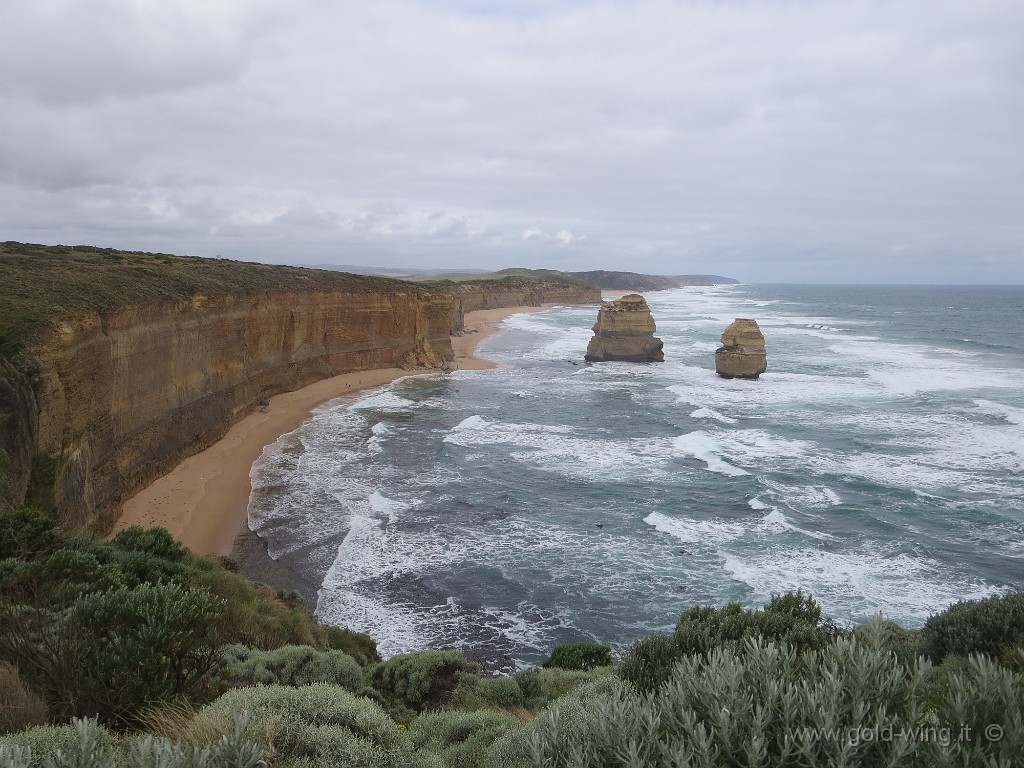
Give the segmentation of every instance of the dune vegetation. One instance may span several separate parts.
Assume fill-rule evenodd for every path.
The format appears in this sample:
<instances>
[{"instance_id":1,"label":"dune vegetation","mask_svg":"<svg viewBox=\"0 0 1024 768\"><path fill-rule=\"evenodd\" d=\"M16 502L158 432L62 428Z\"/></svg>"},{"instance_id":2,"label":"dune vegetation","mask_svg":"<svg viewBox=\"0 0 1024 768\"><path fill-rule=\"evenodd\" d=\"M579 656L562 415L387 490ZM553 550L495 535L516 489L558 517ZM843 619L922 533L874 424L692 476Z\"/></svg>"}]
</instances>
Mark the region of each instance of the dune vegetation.
<instances>
[{"instance_id":1,"label":"dune vegetation","mask_svg":"<svg viewBox=\"0 0 1024 768\"><path fill-rule=\"evenodd\" d=\"M428 650L381 660L369 636L319 625L295 593L277 592L239 576L231 559L194 555L162 529L131 528L106 541L62 532L42 513L22 508L0 514L0 767L35 766L207 766L509 768L517 766L1019 766L1024 742L1024 593L958 604L912 631L881 619L846 628L825 619L812 597L799 593L777 596L762 609L695 607L683 612L673 632L642 638L617 662L606 647L590 643L556 647L543 668L490 678L455 650Z\"/></svg>"}]
</instances>

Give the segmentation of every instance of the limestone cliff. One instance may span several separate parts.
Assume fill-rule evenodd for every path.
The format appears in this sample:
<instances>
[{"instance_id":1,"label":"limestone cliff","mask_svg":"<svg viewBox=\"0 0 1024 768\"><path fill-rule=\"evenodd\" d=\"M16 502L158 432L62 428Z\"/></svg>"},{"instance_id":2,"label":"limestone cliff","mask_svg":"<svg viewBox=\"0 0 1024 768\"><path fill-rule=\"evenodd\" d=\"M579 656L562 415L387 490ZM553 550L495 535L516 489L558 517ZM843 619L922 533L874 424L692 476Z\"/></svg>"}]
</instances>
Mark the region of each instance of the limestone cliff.
<instances>
[{"instance_id":1,"label":"limestone cliff","mask_svg":"<svg viewBox=\"0 0 1024 768\"><path fill-rule=\"evenodd\" d=\"M64 526L103 528L113 520L122 502L179 461L216 441L227 428L270 396L341 372L452 360L449 331L453 304L450 295L403 282L262 265L187 263L164 270L150 254L126 254L113 270L87 258L58 280L53 271L66 261L53 261L47 268L19 254L20 262L0 258L0 275L6 282L0 341L16 336L26 325L16 314L20 301L10 284L29 290L39 327L17 339L21 347L5 349L0 376L0 498L18 505L26 500L53 509ZM216 292L196 291L186 298L175 296L198 285ZM123 279L116 291L103 283ZM92 284L82 277L95 266ZM169 298L153 300L151 290Z\"/></svg>"},{"instance_id":2,"label":"limestone cliff","mask_svg":"<svg viewBox=\"0 0 1024 768\"><path fill-rule=\"evenodd\" d=\"M654 336L656 325L645 299L637 294L629 294L617 300L603 304L599 312L597 323L593 326L594 336L589 343L585 358L589 362L611 361L660 362L664 360L663 341Z\"/></svg>"},{"instance_id":3,"label":"limestone cliff","mask_svg":"<svg viewBox=\"0 0 1024 768\"><path fill-rule=\"evenodd\" d=\"M760 374L766 372L766 362L765 339L756 321L752 319L737 319L724 330L721 340L723 346L715 352L716 372L724 378L733 378L758 379Z\"/></svg>"},{"instance_id":4,"label":"limestone cliff","mask_svg":"<svg viewBox=\"0 0 1024 768\"><path fill-rule=\"evenodd\" d=\"M472 311L520 306L541 306L545 304L601 304L601 293L598 287L581 283L539 279L507 277L499 280L487 280L447 283L444 287L451 292L453 299L451 328L453 334L461 333L464 328L464 315Z\"/></svg>"}]
</instances>

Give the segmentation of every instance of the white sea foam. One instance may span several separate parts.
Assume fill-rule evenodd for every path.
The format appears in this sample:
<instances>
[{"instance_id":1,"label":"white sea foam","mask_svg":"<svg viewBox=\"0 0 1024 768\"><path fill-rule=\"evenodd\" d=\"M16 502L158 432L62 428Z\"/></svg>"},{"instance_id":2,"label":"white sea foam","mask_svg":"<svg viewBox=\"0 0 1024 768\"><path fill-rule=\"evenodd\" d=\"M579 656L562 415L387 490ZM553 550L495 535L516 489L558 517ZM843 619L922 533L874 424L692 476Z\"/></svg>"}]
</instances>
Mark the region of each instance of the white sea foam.
<instances>
[{"instance_id":1,"label":"white sea foam","mask_svg":"<svg viewBox=\"0 0 1024 768\"><path fill-rule=\"evenodd\" d=\"M474 415L465 419L452 429L452 433L468 431L475 431L486 430L491 424L480 415Z\"/></svg>"},{"instance_id":2,"label":"white sea foam","mask_svg":"<svg viewBox=\"0 0 1024 768\"><path fill-rule=\"evenodd\" d=\"M759 498L755 497L747 502L751 509L756 510L774 509L774 507L763 502Z\"/></svg>"},{"instance_id":3,"label":"white sea foam","mask_svg":"<svg viewBox=\"0 0 1024 768\"><path fill-rule=\"evenodd\" d=\"M375 490L368 498L370 509L375 513L379 515L386 515L391 525L395 522L397 515L412 508L413 504L385 497L379 490Z\"/></svg>"},{"instance_id":4,"label":"white sea foam","mask_svg":"<svg viewBox=\"0 0 1024 768\"><path fill-rule=\"evenodd\" d=\"M843 504L840 496L831 488L821 485L794 485L766 479L765 484L771 488L773 492L789 506L796 509L810 510L827 508Z\"/></svg>"},{"instance_id":5,"label":"white sea foam","mask_svg":"<svg viewBox=\"0 0 1024 768\"><path fill-rule=\"evenodd\" d=\"M378 642L382 655L388 656L428 646L436 631L429 619L413 606L400 604L386 600L360 584L384 575L396 566L394 553L389 551L379 522L370 517L358 514L353 516L348 534L338 549L338 555L325 577L320 589L316 615L325 623L371 634Z\"/></svg>"},{"instance_id":6,"label":"white sea foam","mask_svg":"<svg viewBox=\"0 0 1024 768\"><path fill-rule=\"evenodd\" d=\"M400 396L390 391L383 390L362 398L347 407L350 411L375 410L385 412L407 412L419 408L421 404Z\"/></svg>"},{"instance_id":7,"label":"white sea foam","mask_svg":"<svg viewBox=\"0 0 1024 768\"><path fill-rule=\"evenodd\" d=\"M982 413L1000 418L1013 425L1024 425L1024 408L1019 408L987 400L974 400L974 403Z\"/></svg>"},{"instance_id":8,"label":"white sea foam","mask_svg":"<svg viewBox=\"0 0 1024 768\"><path fill-rule=\"evenodd\" d=\"M710 408L701 408L694 411L690 414L691 418L709 419L728 424L736 424L738 420L724 415Z\"/></svg>"},{"instance_id":9,"label":"white sea foam","mask_svg":"<svg viewBox=\"0 0 1024 768\"><path fill-rule=\"evenodd\" d=\"M695 431L675 438L673 442L674 449L679 453L690 456L704 462L708 470L714 472L729 476L741 476L750 474L745 470L728 463L719 455L723 450L723 444L709 433L705 431Z\"/></svg>"},{"instance_id":10,"label":"white sea foam","mask_svg":"<svg viewBox=\"0 0 1024 768\"><path fill-rule=\"evenodd\" d=\"M672 454L668 440L633 439L627 440L580 437L569 426L491 422L477 415L464 420L443 438L445 443L462 447L500 446L510 449L509 458L545 472L555 472L576 480L588 482L611 479L628 480L643 476L650 480L668 474L667 463Z\"/></svg>"},{"instance_id":11,"label":"white sea foam","mask_svg":"<svg viewBox=\"0 0 1024 768\"><path fill-rule=\"evenodd\" d=\"M666 533L683 542L689 544L712 546L743 536L747 531L742 524L710 520L701 520L685 517L670 517L660 513L652 513L644 518L644 522L662 533Z\"/></svg>"},{"instance_id":12,"label":"white sea foam","mask_svg":"<svg viewBox=\"0 0 1024 768\"><path fill-rule=\"evenodd\" d=\"M731 553L725 557L724 568L731 578L748 585L760 601L774 594L801 589L812 594L823 606L827 614L853 616L863 620L879 612L915 623L923 622L928 616L961 599L977 599L999 593L996 587L966 578L943 567L937 562L905 554L890 555L870 550L835 552L813 549L779 551L773 548L761 553L744 555Z\"/></svg>"}]
</instances>

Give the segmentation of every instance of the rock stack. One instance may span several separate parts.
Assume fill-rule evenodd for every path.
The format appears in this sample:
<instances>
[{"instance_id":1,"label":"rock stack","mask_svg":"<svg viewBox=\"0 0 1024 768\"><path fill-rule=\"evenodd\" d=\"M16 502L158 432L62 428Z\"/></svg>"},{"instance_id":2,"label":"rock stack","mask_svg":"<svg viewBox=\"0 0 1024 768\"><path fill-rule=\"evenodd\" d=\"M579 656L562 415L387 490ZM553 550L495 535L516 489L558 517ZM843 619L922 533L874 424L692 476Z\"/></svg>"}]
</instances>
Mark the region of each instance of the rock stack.
<instances>
[{"instance_id":1,"label":"rock stack","mask_svg":"<svg viewBox=\"0 0 1024 768\"><path fill-rule=\"evenodd\" d=\"M737 319L725 329L721 339L723 346L716 351L715 356L716 371L721 377L730 378L758 379L760 374L765 372L767 361L764 337L756 321L752 319Z\"/></svg>"},{"instance_id":2,"label":"rock stack","mask_svg":"<svg viewBox=\"0 0 1024 768\"><path fill-rule=\"evenodd\" d=\"M597 322L593 327L594 335L588 346L585 358L589 363L607 361L660 362L664 360L663 341L655 336L656 326L645 299L637 294L629 294L617 300L601 305Z\"/></svg>"}]
</instances>

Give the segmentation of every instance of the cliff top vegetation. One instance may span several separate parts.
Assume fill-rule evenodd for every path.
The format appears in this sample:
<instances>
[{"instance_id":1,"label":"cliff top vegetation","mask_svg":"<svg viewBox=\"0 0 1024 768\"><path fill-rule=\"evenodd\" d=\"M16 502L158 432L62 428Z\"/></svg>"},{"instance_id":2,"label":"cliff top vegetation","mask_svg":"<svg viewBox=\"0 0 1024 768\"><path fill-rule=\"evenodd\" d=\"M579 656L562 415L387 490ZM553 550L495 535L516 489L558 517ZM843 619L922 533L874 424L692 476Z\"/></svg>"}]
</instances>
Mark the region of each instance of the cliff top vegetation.
<instances>
[{"instance_id":1,"label":"cliff top vegetation","mask_svg":"<svg viewBox=\"0 0 1024 768\"><path fill-rule=\"evenodd\" d=\"M54 318L90 312L101 312L141 303L183 301L198 295L234 294L269 291L310 292L332 290L363 293L377 291L423 291L427 288L394 279L295 267L155 253L131 252L88 246L57 246L4 242L0 244L0 356L9 356L37 338Z\"/></svg>"}]
</instances>

